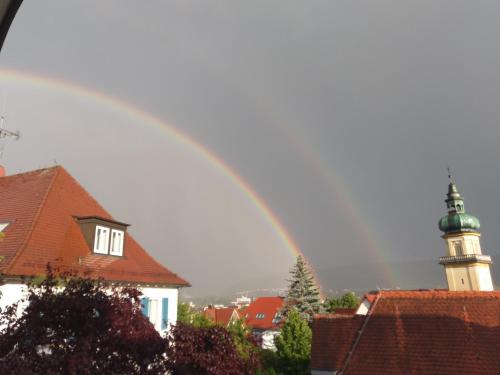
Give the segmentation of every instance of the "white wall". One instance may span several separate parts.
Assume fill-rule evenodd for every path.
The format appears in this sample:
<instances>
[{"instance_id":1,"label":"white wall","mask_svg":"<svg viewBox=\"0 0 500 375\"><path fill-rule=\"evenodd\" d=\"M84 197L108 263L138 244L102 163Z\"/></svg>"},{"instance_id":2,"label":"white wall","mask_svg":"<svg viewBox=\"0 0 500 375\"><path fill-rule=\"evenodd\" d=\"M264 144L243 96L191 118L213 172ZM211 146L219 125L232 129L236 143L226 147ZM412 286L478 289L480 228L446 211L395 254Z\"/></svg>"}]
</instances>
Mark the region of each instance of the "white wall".
<instances>
[{"instance_id":1,"label":"white wall","mask_svg":"<svg viewBox=\"0 0 500 375\"><path fill-rule=\"evenodd\" d=\"M276 350L276 347L274 341L275 337L279 335L280 331L267 330L269 331L263 331L261 337L262 341L262 345L261 345L263 349Z\"/></svg>"},{"instance_id":2,"label":"white wall","mask_svg":"<svg viewBox=\"0 0 500 375\"><path fill-rule=\"evenodd\" d=\"M168 306L168 326L176 323L178 298L178 289L174 288L137 288L143 292L143 297L158 301L156 313L158 318L154 328L162 335L166 333L167 329L162 330L161 324L162 310L162 299L167 297L169 301ZM5 307L17 302L25 296L26 296L27 289L26 284L16 283L1 285L0 290L2 294L0 298L0 308L4 309ZM21 306L18 312L19 315L24 307Z\"/></svg>"},{"instance_id":3,"label":"white wall","mask_svg":"<svg viewBox=\"0 0 500 375\"><path fill-rule=\"evenodd\" d=\"M26 284L17 283L13 284L5 284L0 286L0 290L1 294L0 299L0 307L2 310L6 307L11 305L17 302L26 296L27 288ZM24 304L19 306L18 311L18 316L20 315L26 304Z\"/></svg>"},{"instance_id":4,"label":"white wall","mask_svg":"<svg viewBox=\"0 0 500 375\"><path fill-rule=\"evenodd\" d=\"M163 330L161 329L162 305L162 298L168 298L168 321L167 319L168 326L172 325L176 323L177 316L178 294L178 289L170 288L138 288L142 291L143 295L142 297L146 297L152 300L158 300L156 314L158 318L155 324L154 324L157 331L163 335L168 329ZM149 311L150 318L152 315L152 311Z\"/></svg>"}]
</instances>

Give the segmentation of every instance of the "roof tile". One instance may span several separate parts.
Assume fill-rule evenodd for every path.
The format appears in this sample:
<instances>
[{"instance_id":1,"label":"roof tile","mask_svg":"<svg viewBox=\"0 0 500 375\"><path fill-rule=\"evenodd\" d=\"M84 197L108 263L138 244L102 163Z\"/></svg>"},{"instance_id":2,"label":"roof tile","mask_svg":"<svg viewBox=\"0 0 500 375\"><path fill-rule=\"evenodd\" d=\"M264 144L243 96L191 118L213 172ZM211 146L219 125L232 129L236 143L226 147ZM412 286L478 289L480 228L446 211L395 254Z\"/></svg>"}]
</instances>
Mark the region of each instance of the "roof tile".
<instances>
[{"instance_id":1,"label":"roof tile","mask_svg":"<svg viewBox=\"0 0 500 375\"><path fill-rule=\"evenodd\" d=\"M325 324L320 321L314 323L312 368L327 365L339 370L345 364L344 360L338 362L324 359L330 357L341 358L347 344L352 354L347 363L344 374L444 374L500 374L500 292L458 292L429 290L427 291L381 291L376 294L369 315L358 318L365 322L358 343L354 344L350 336L346 343L341 335L335 335L336 330L342 329L337 325L352 324L350 319L336 319L335 323Z\"/></svg>"}]
</instances>

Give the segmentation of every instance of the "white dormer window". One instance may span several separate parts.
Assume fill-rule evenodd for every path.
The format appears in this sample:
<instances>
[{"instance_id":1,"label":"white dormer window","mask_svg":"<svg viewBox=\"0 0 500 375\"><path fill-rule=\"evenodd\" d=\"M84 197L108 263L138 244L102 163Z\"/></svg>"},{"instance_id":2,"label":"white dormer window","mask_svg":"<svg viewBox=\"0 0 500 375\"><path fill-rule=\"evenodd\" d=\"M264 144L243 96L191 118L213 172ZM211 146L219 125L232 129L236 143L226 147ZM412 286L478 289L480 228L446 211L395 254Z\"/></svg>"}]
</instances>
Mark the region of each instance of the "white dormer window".
<instances>
[{"instance_id":1,"label":"white dormer window","mask_svg":"<svg viewBox=\"0 0 500 375\"><path fill-rule=\"evenodd\" d=\"M6 222L8 223L0 223L0 232L3 232L7 227L10 223Z\"/></svg>"},{"instance_id":2,"label":"white dormer window","mask_svg":"<svg viewBox=\"0 0 500 375\"><path fill-rule=\"evenodd\" d=\"M95 253L104 254L108 254L109 242L109 228L101 226L96 226L95 233L94 247L94 251Z\"/></svg>"},{"instance_id":3,"label":"white dormer window","mask_svg":"<svg viewBox=\"0 0 500 375\"><path fill-rule=\"evenodd\" d=\"M124 232L120 230L111 229L111 240L110 251L110 255L120 256L124 255L123 254Z\"/></svg>"}]
</instances>

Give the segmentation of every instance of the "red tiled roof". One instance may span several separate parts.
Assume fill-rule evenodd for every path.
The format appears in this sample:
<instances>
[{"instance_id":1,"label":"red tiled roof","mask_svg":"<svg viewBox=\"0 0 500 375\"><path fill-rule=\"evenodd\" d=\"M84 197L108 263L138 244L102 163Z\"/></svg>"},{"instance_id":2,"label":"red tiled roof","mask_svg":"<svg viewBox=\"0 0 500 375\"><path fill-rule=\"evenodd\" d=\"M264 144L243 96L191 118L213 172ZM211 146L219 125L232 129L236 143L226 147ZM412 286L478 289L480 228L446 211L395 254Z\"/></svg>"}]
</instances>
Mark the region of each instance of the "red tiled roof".
<instances>
[{"instance_id":1,"label":"red tiled roof","mask_svg":"<svg viewBox=\"0 0 500 375\"><path fill-rule=\"evenodd\" d=\"M240 313L245 319L245 323L250 327L254 329L270 330L279 329L279 322L275 321L276 314L283 308L284 302L284 297L258 297ZM260 314L264 314L262 318Z\"/></svg>"},{"instance_id":2,"label":"red tiled roof","mask_svg":"<svg viewBox=\"0 0 500 375\"><path fill-rule=\"evenodd\" d=\"M360 328L364 320L364 316L354 315L324 314L320 315L315 315L312 326L313 334L311 357L312 368L319 370L324 369L338 369L342 366L356 336L356 334Z\"/></svg>"},{"instance_id":3,"label":"red tiled roof","mask_svg":"<svg viewBox=\"0 0 500 375\"><path fill-rule=\"evenodd\" d=\"M62 270L69 270L79 272L87 272L90 277L101 277L107 280L156 284L166 284L174 286L189 286L187 282L154 260L129 234L125 234L124 257L117 257L94 254L86 243L75 217L90 216L98 216L113 220L110 214L100 206L98 202L60 166L0 178L0 222L11 222L4 232L5 236L0 242L0 272L13 276L31 276L44 274L48 263Z\"/></svg>"},{"instance_id":4,"label":"red tiled roof","mask_svg":"<svg viewBox=\"0 0 500 375\"><path fill-rule=\"evenodd\" d=\"M203 311L204 316L211 320L217 324L227 327L231 321L233 314L235 319L239 319L240 317L239 313L237 308L235 307L219 308L209 307Z\"/></svg>"},{"instance_id":5,"label":"red tiled roof","mask_svg":"<svg viewBox=\"0 0 500 375\"><path fill-rule=\"evenodd\" d=\"M314 323L312 368L319 369L326 365L331 370L341 370L345 365L344 375L375 374L500 374L500 304L500 292L403 291L382 291L377 293L368 315L360 317L363 321L360 332L359 340L348 337L344 343L342 336L335 338L335 332L345 323L340 319L335 319L329 324L319 321ZM329 355L338 359L345 356L345 345L350 346L351 356L346 360L328 362L325 358ZM352 324L352 320L346 319L347 324ZM347 327L348 332L353 328Z\"/></svg>"}]
</instances>

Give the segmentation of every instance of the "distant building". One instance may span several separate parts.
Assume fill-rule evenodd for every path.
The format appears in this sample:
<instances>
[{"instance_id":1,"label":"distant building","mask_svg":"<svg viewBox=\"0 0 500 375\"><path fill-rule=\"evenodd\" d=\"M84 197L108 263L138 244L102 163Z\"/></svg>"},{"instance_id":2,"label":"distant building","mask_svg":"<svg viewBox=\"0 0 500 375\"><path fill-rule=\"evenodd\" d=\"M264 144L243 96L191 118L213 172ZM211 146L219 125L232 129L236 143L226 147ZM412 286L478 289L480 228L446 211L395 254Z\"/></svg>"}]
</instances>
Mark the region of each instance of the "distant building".
<instances>
[{"instance_id":1,"label":"distant building","mask_svg":"<svg viewBox=\"0 0 500 375\"><path fill-rule=\"evenodd\" d=\"M249 305L252 301L253 300L249 297L245 296L239 296L241 297L237 297L236 301L231 302L230 305L238 308L241 309Z\"/></svg>"},{"instance_id":2,"label":"distant building","mask_svg":"<svg viewBox=\"0 0 500 375\"><path fill-rule=\"evenodd\" d=\"M448 215L440 220L439 225L447 245L448 255L439 259L444 266L450 290L384 291L374 292L366 295L355 313L316 315L313 321L313 336L311 360L311 375L351 375L373 374L396 375L419 374L500 374L500 292L494 292L489 268L491 263L490 257L482 254L479 239L479 220L465 212L463 200L454 183L450 181L447 197Z\"/></svg>"},{"instance_id":3,"label":"distant building","mask_svg":"<svg viewBox=\"0 0 500 375\"><path fill-rule=\"evenodd\" d=\"M0 287L0 308L18 301L26 291L25 278L40 276L46 274L46 268L49 263L60 272L76 272L92 278L101 278L117 285L134 286L143 292L143 312L150 320L159 332L163 332L172 324L176 322L178 294L178 288L189 286L189 283L154 260L132 237L127 230L129 225L115 219L63 168L59 166L10 176L0 176L0 229L2 236L0 243L0 270L4 283ZM119 188L119 182L112 188Z\"/></svg>"},{"instance_id":4,"label":"distant building","mask_svg":"<svg viewBox=\"0 0 500 375\"><path fill-rule=\"evenodd\" d=\"M240 319L241 317L236 307L221 307L209 306L203 310L202 314L208 319L216 324L227 328L233 323Z\"/></svg>"},{"instance_id":5,"label":"distant building","mask_svg":"<svg viewBox=\"0 0 500 375\"><path fill-rule=\"evenodd\" d=\"M252 329L253 334L261 343L261 347L265 349L275 349L274 338L279 334L281 326L282 320L280 313L284 305L284 297L258 297L246 308L241 313L245 320L247 326Z\"/></svg>"}]
</instances>

